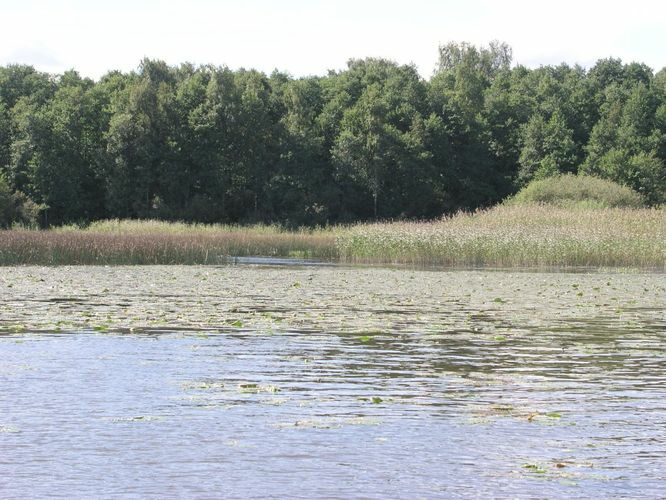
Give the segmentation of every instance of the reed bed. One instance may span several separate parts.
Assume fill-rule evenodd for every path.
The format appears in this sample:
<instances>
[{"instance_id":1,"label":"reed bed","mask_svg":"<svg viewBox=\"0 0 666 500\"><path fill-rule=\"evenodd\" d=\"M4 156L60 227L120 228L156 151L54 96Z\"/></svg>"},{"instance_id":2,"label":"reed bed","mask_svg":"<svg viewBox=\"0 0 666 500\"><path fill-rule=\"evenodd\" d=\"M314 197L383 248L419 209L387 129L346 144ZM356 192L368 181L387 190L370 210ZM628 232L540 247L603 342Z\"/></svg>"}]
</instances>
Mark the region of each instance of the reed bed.
<instances>
[{"instance_id":1,"label":"reed bed","mask_svg":"<svg viewBox=\"0 0 666 500\"><path fill-rule=\"evenodd\" d=\"M103 221L84 229L71 226L45 231L18 229L0 232L0 265L155 264L218 264L233 256L298 257L352 263L403 264L422 266L539 268L548 267L623 267L665 270L666 266L666 209L569 209L538 205L516 206L501 205L488 210L461 214L431 222L403 222L362 224L346 227L293 231L288 231L276 226L194 225L153 221Z\"/></svg>"},{"instance_id":2,"label":"reed bed","mask_svg":"<svg viewBox=\"0 0 666 500\"><path fill-rule=\"evenodd\" d=\"M543 205L500 206L470 214L461 214L433 222L376 224L358 225L337 237L337 247L341 261L359 263L396 263L420 266L440 266L545 267L624 267L666 269L666 211L657 209L566 209Z\"/></svg>"},{"instance_id":3,"label":"reed bed","mask_svg":"<svg viewBox=\"0 0 666 500\"><path fill-rule=\"evenodd\" d=\"M337 257L334 236L323 231L306 231L288 232L275 227L246 227L173 224L155 221L107 221L82 229L71 226L47 231L39 231L20 229L0 232L0 265L105 265L188 264L218 264L233 256L259 256L311 258L332 260Z\"/></svg>"}]
</instances>

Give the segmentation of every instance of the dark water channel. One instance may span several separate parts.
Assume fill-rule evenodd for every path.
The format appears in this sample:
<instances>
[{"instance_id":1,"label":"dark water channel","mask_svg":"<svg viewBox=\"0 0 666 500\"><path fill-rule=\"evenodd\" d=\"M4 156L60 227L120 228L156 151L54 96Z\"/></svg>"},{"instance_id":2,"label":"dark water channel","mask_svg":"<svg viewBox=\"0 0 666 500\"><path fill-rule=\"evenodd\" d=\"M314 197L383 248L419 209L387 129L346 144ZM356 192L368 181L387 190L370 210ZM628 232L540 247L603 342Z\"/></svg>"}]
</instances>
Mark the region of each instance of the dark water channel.
<instances>
[{"instance_id":1,"label":"dark water channel","mask_svg":"<svg viewBox=\"0 0 666 500\"><path fill-rule=\"evenodd\" d=\"M572 318L565 310L543 322L528 320L533 313L506 312L488 320L488 315L503 304L491 298L486 309L470 310L470 303L449 305L451 315L466 319L433 328L420 327L419 316L433 317L424 298L422 309L412 303L396 313L404 319L384 329L334 328L324 309L317 314L324 319L297 328L291 323L249 328L241 326L187 328L166 326L102 332L93 329L5 331L0 336L0 498L138 498L239 498L256 497L303 498L596 497L664 498L666 490L666 316L656 305L635 304L630 319L622 322L584 313ZM647 277L648 282L660 287L660 277ZM587 278L573 277L580 288Z\"/></svg>"}]
</instances>

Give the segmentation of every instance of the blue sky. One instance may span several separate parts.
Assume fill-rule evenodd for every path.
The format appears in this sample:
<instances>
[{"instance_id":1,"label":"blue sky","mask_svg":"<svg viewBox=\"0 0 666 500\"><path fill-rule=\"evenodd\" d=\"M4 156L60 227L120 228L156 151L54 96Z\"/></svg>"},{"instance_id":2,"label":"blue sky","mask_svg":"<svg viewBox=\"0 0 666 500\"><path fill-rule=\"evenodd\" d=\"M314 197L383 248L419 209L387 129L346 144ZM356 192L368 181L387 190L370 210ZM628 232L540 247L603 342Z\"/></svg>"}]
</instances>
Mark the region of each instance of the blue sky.
<instances>
[{"instance_id":1,"label":"blue sky","mask_svg":"<svg viewBox=\"0 0 666 500\"><path fill-rule=\"evenodd\" d=\"M415 63L424 77L431 76L437 57L437 45L451 41L468 41L482 46L495 39L508 42L514 50L514 62L532 67L563 62L589 67L598 59L611 56L646 63L657 71L666 66L666 1L643 0L607 1L563 0L546 2L519 0L492 1L488 0L445 1L425 0L329 0L191 0L187 1L121 0L98 2L94 0L0 0L0 11L3 27L0 31L0 65L11 63L32 64L40 70L57 73L73 68L86 76L97 78L111 69L132 70L144 56L163 59L172 64L186 62L256 68L268 72L276 68L297 76L325 74L327 70L344 68L349 58L383 57L403 63Z\"/></svg>"}]
</instances>

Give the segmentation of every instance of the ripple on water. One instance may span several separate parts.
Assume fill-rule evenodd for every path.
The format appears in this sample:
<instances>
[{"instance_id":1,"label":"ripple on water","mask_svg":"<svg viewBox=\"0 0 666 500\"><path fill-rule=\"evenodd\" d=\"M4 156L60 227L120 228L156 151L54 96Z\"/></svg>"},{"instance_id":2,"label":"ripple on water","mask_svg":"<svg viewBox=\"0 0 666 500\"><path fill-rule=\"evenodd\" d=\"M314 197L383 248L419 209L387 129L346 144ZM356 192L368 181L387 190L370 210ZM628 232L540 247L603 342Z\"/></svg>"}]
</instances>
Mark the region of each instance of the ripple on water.
<instances>
[{"instance_id":1,"label":"ripple on water","mask_svg":"<svg viewBox=\"0 0 666 500\"><path fill-rule=\"evenodd\" d=\"M663 354L666 321L658 292L662 276L458 272L446 273L385 270L224 268L157 268L8 269L14 288L0 299L0 447L0 496L8 498L58 496L251 496L340 497L451 496L656 497L662 494L666 453L666 359ZM44 281L25 283L19 278L26 272L43 275ZM593 290L597 296L583 303L573 290ZM641 307L626 307L637 297L646 299Z\"/></svg>"}]
</instances>

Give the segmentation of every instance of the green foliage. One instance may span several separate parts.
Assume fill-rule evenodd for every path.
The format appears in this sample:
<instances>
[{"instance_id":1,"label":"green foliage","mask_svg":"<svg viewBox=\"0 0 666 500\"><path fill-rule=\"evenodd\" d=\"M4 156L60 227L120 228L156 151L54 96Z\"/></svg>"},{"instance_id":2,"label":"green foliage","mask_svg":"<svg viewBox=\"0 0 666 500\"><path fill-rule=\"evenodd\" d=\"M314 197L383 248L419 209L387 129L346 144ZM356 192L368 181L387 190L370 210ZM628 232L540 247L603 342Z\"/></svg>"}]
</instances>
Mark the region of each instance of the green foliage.
<instances>
[{"instance_id":1,"label":"green foliage","mask_svg":"<svg viewBox=\"0 0 666 500\"><path fill-rule=\"evenodd\" d=\"M4 177L0 176L0 227L8 227L12 221L13 204L11 191Z\"/></svg>"},{"instance_id":2,"label":"green foliage","mask_svg":"<svg viewBox=\"0 0 666 500\"><path fill-rule=\"evenodd\" d=\"M511 205L547 204L563 208L638 208L645 205L644 201L640 195L629 188L608 180L601 179L590 176L558 175L549 178L534 180L505 203Z\"/></svg>"},{"instance_id":3,"label":"green foliage","mask_svg":"<svg viewBox=\"0 0 666 500\"><path fill-rule=\"evenodd\" d=\"M561 173L574 171L575 162L575 145L572 132L566 125L563 118L559 112L555 112L549 120L545 121L541 115L535 114L523 129L523 145L519 159L520 169L518 175L518 183L523 186L532 179L541 179Z\"/></svg>"},{"instance_id":4,"label":"green foliage","mask_svg":"<svg viewBox=\"0 0 666 500\"><path fill-rule=\"evenodd\" d=\"M11 124L8 112L5 105L0 100L0 173L3 173L9 163L10 159L11 137L11 130L10 128Z\"/></svg>"},{"instance_id":5,"label":"green foliage","mask_svg":"<svg viewBox=\"0 0 666 500\"><path fill-rule=\"evenodd\" d=\"M440 135L436 137L437 145L433 151L434 172L444 181L440 187L444 195L444 207L449 211L475 208L497 202L510 188L511 180L505 164L494 155L497 142L488 137L488 121L484 116L486 95L496 80L506 76L511 60L511 51L508 46L494 42L487 48L478 48L465 43L460 44L450 43L440 48L440 58L438 70L429 83L428 94L431 111L441 122Z\"/></svg>"},{"instance_id":6,"label":"green foliage","mask_svg":"<svg viewBox=\"0 0 666 500\"><path fill-rule=\"evenodd\" d=\"M666 127L662 120L659 95L643 83L639 82L631 87L612 85L606 91L606 101L601 109L601 117L592 130L589 142L587 146L588 156L579 171L606 178L630 187L642 194L650 204L659 204L666 201L666 168L664 164L663 154L666 141Z\"/></svg>"},{"instance_id":7,"label":"green foliage","mask_svg":"<svg viewBox=\"0 0 666 500\"><path fill-rule=\"evenodd\" d=\"M478 48L471 44L464 42L460 43L450 42L439 47L439 54L438 71L445 71L459 68L460 66L465 65L472 67L483 74L487 78L491 78L501 70L509 69L512 59L512 48L507 44L496 40L491 42L487 48Z\"/></svg>"},{"instance_id":8,"label":"green foliage","mask_svg":"<svg viewBox=\"0 0 666 500\"><path fill-rule=\"evenodd\" d=\"M324 225L377 218L428 218L493 205L534 180L564 173L584 173L611 180L637 190L650 205L666 203L666 72L653 73L647 65L604 59L589 70L564 64L533 69L511 66L512 52L508 45L493 41L487 48L458 42L440 46L436 73L426 82L412 66L374 58L350 60L346 69L322 76L296 79L277 71L269 76L253 70L185 64L170 67L164 61L144 59L135 72L111 72L95 82L72 71L52 76L21 65L0 66L0 169L13 196L25 196L41 207L40 222L45 225L81 223L112 217L232 223L277 222L285 226Z\"/></svg>"},{"instance_id":9,"label":"green foliage","mask_svg":"<svg viewBox=\"0 0 666 500\"><path fill-rule=\"evenodd\" d=\"M400 215L399 209L412 216L413 202L423 199L421 189L423 185L412 181L427 178L430 156L425 147L426 126L419 111L425 107L425 87L414 67L397 65L388 61L372 60L350 62L351 77L358 80L359 96L355 103L345 111L340 124L340 130L332 150L332 156L340 178L350 181L361 192L368 193L372 201L372 216L394 217Z\"/></svg>"},{"instance_id":10,"label":"green foliage","mask_svg":"<svg viewBox=\"0 0 666 500\"><path fill-rule=\"evenodd\" d=\"M7 228L17 224L25 226L34 226L36 222L41 208L20 191L13 194L4 176L0 174L0 228Z\"/></svg>"},{"instance_id":11,"label":"green foliage","mask_svg":"<svg viewBox=\"0 0 666 500\"><path fill-rule=\"evenodd\" d=\"M11 64L4 67L0 67L0 102L8 109L13 108L22 98L26 98L31 102L37 104L42 104L48 101L52 96L55 91L56 85L53 79L46 73L37 72L32 66Z\"/></svg>"}]
</instances>

